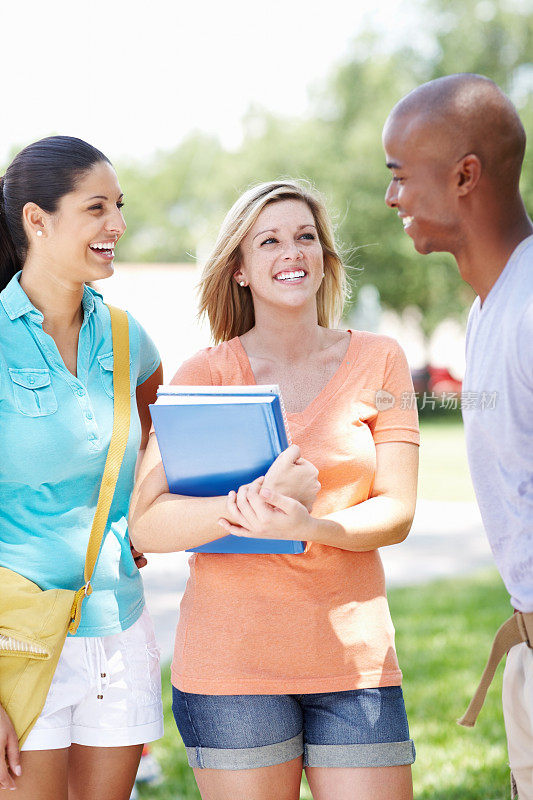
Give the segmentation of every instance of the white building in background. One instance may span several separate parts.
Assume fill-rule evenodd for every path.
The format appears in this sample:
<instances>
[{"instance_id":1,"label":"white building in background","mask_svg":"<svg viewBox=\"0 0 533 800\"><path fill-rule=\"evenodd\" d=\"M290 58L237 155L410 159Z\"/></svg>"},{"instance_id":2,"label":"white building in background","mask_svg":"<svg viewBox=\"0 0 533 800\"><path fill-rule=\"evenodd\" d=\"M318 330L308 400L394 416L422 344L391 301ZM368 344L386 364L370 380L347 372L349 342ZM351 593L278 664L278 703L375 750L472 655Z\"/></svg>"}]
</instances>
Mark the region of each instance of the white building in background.
<instances>
[{"instance_id":1,"label":"white building in background","mask_svg":"<svg viewBox=\"0 0 533 800\"><path fill-rule=\"evenodd\" d=\"M145 328L159 349L163 364L165 381L170 381L179 365L198 350L210 344L209 326L204 322L201 326L197 319L197 287L202 269L194 264L131 264L117 263L113 277L94 285L103 294L105 300L129 311Z\"/></svg>"},{"instance_id":2,"label":"white building in background","mask_svg":"<svg viewBox=\"0 0 533 800\"><path fill-rule=\"evenodd\" d=\"M158 347L164 367L165 381L169 381L180 364L198 350L210 344L209 326L205 320L200 324L197 318L197 288L202 268L196 264L134 264L116 263L115 275L95 286L110 303L126 309L143 325ZM452 320L445 321L438 326L428 345L423 336L420 325L420 310L411 307L400 314L390 310L383 310L371 326L375 331L395 337L405 350L411 368L421 368L429 361L434 367L446 367L456 379L461 380L464 373L464 327Z\"/></svg>"}]
</instances>

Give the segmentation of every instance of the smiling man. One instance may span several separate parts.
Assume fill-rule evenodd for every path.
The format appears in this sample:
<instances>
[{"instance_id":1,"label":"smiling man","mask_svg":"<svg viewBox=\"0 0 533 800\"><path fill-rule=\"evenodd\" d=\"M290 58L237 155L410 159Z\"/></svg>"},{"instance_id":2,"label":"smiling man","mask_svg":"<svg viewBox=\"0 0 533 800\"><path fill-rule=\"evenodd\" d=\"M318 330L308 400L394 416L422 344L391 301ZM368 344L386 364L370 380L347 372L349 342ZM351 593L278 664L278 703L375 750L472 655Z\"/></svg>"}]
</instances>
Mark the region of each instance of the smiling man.
<instances>
[{"instance_id":1,"label":"smiling man","mask_svg":"<svg viewBox=\"0 0 533 800\"><path fill-rule=\"evenodd\" d=\"M446 250L455 257L461 276L477 293L468 322L466 346L467 365L463 390L463 414L470 470L484 524L497 565L517 611L496 638L492 662L462 724L473 725L498 658L509 649L504 678L503 705L511 766L521 800L533 800L533 226L520 195L519 182L526 141L524 129L512 103L492 81L480 75L456 74L429 82L412 91L395 106L385 123L383 139L387 165L393 175L384 200L395 209L419 254Z\"/></svg>"}]
</instances>

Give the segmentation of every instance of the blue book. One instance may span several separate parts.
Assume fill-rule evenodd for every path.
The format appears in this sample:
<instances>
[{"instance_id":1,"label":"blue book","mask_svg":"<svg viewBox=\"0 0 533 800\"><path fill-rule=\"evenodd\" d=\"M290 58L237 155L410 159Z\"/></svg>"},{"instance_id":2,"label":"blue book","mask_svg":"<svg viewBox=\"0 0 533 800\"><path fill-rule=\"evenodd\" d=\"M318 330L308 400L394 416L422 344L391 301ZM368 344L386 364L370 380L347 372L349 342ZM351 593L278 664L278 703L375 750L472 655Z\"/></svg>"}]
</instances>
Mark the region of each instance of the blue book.
<instances>
[{"instance_id":1,"label":"blue book","mask_svg":"<svg viewBox=\"0 0 533 800\"><path fill-rule=\"evenodd\" d=\"M275 459L289 444L282 400L277 386L163 386L159 388L157 402L150 409L170 491L177 494L200 497L224 495L266 473ZM214 553L260 553L295 554L304 552L305 542L289 540L255 539L227 535L189 550L193 552Z\"/></svg>"}]
</instances>

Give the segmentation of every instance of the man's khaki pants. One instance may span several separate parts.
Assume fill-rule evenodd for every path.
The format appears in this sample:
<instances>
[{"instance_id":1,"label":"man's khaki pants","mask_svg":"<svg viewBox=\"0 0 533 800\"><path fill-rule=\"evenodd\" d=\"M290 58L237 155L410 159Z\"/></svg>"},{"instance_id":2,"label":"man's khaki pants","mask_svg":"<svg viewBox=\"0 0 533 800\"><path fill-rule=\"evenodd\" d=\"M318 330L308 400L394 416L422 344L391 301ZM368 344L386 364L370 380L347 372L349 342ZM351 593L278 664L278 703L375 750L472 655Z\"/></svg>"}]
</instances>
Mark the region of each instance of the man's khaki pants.
<instances>
[{"instance_id":1,"label":"man's khaki pants","mask_svg":"<svg viewBox=\"0 0 533 800\"><path fill-rule=\"evenodd\" d=\"M519 800L533 800L533 648L529 648L524 642L512 647L508 653L503 681L503 710L508 743L509 761L517 785Z\"/></svg>"}]
</instances>

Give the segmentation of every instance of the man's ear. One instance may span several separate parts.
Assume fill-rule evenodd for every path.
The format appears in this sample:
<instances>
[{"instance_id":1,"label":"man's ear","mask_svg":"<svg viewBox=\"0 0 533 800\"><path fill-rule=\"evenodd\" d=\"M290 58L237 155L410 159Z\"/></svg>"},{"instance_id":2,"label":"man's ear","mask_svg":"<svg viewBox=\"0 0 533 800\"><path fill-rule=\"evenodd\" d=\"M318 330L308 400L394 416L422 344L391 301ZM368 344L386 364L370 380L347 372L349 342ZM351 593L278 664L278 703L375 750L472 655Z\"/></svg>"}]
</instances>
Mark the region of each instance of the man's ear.
<instances>
[{"instance_id":1,"label":"man's ear","mask_svg":"<svg viewBox=\"0 0 533 800\"><path fill-rule=\"evenodd\" d=\"M457 191L459 196L465 196L471 192L477 185L480 179L482 171L482 167L481 162L478 156L474 154L468 154L461 159L457 164L456 168L457 180Z\"/></svg>"}]
</instances>

